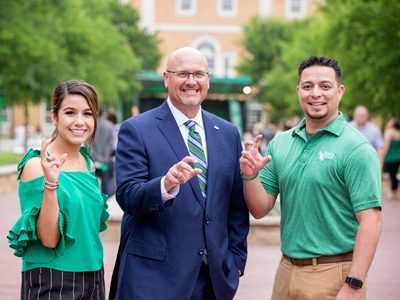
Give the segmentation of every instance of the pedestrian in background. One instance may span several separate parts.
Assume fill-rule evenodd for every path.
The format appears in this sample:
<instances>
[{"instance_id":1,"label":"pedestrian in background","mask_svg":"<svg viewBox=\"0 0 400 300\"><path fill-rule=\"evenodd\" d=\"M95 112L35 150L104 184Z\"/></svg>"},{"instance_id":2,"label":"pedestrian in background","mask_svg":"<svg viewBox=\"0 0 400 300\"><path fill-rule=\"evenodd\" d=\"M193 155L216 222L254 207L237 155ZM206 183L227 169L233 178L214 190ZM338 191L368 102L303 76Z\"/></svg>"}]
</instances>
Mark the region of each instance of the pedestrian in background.
<instances>
[{"instance_id":1,"label":"pedestrian in background","mask_svg":"<svg viewBox=\"0 0 400 300\"><path fill-rule=\"evenodd\" d=\"M385 144L381 130L376 125L369 121L369 112L367 108L363 105L359 105L355 108L353 116L354 120L350 121L349 124L361 132L365 136L375 149L377 152L380 160L381 168L383 165L384 159L384 155L383 153Z\"/></svg>"},{"instance_id":2,"label":"pedestrian in background","mask_svg":"<svg viewBox=\"0 0 400 300\"><path fill-rule=\"evenodd\" d=\"M109 182L111 176L114 169L114 165L112 160L112 156L114 151L114 125L110 121L103 117L103 110L100 108L99 116L97 122L97 130L93 144L92 149L92 153L91 158L95 165L96 171L96 175L100 180L102 194L103 193L110 196L115 194L115 189L111 189Z\"/></svg>"},{"instance_id":3,"label":"pedestrian in background","mask_svg":"<svg viewBox=\"0 0 400 300\"><path fill-rule=\"evenodd\" d=\"M113 112L109 112L107 118L113 125L114 133L113 147L113 151L111 155L111 162L109 173L108 182L109 190L114 192L112 193L115 194L116 188L115 167L115 158L118 140L118 136L120 125L117 120L117 114Z\"/></svg>"},{"instance_id":4,"label":"pedestrian in background","mask_svg":"<svg viewBox=\"0 0 400 300\"><path fill-rule=\"evenodd\" d=\"M397 197L398 185L397 174L400 164L400 122L398 118L393 118L389 120L384 133L385 146L383 154L384 154L384 172L389 173L391 181L391 199L395 200Z\"/></svg>"},{"instance_id":5,"label":"pedestrian in background","mask_svg":"<svg viewBox=\"0 0 400 300\"><path fill-rule=\"evenodd\" d=\"M298 70L298 82L297 91L300 104L306 117L294 128L275 136L268 146L266 157L262 157L257 149L261 136L257 136L254 141L245 143L245 149L240 160L240 166L244 182L244 191L245 199L250 211L255 218L262 218L273 208L278 194L280 194L281 212L281 245L282 256L276 273L272 295L272 300L306 299L311 300L333 300L366 299L367 273L373 260L381 230L381 181L379 160L377 153L365 137L346 122L338 107L345 89L341 82L342 72L335 59L323 57L311 57L302 62Z\"/></svg>"},{"instance_id":6,"label":"pedestrian in background","mask_svg":"<svg viewBox=\"0 0 400 300\"><path fill-rule=\"evenodd\" d=\"M55 89L52 101L51 118L56 127L50 140L43 139L40 150L30 149L18 166L19 174L19 193L22 215L10 231L8 237L11 248L15 249L14 255L22 258L22 272L21 299L88 299L95 294L97 299L105 299L103 260L103 248L98 234L107 228L105 222L109 216L106 210L107 196L101 194L98 181L94 175L94 166L89 157L91 148L80 147L88 138L92 144L96 132L98 109L98 96L93 87L83 81L71 80L59 83Z\"/></svg>"}]
</instances>

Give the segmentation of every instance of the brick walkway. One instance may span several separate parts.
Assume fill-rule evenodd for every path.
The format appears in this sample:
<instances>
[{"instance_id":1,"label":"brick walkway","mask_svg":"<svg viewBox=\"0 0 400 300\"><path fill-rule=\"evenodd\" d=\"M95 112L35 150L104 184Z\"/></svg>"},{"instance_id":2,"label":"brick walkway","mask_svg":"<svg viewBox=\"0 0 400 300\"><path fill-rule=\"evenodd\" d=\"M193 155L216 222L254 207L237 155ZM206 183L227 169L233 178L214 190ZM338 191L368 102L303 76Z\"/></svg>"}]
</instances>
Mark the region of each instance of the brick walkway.
<instances>
[{"instance_id":1,"label":"brick walkway","mask_svg":"<svg viewBox=\"0 0 400 300\"><path fill-rule=\"evenodd\" d=\"M398 257L400 246L400 201L392 201L384 196L383 201L383 229L377 252L369 274L370 280L367 300L399 300L399 294L397 289L400 282L400 261ZM0 299L15 300L19 299L21 259L13 256L13 250L9 248L6 237L8 231L19 217L20 213L19 208L18 193L14 191L5 195L0 196L0 239ZM248 263L245 272L245 276L241 278L240 287L234 300L248 300L269 299L275 271L280 255L279 247L250 244L249 249ZM117 251L119 230L118 223L112 223L107 231L102 235L105 257L104 261L107 291Z\"/></svg>"}]
</instances>

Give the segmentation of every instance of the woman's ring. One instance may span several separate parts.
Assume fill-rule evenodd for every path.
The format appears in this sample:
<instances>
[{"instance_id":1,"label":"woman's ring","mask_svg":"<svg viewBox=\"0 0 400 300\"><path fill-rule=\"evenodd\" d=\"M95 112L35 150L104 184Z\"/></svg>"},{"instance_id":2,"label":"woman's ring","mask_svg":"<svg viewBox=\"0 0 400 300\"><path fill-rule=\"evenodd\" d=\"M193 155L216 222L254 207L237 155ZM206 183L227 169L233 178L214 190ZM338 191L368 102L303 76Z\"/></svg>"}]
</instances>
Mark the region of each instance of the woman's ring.
<instances>
[{"instance_id":1,"label":"woman's ring","mask_svg":"<svg viewBox=\"0 0 400 300\"><path fill-rule=\"evenodd\" d=\"M173 174L174 177L178 177L178 176L180 172L176 169L175 169L172 174Z\"/></svg>"},{"instance_id":2,"label":"woman's ring","mask_svg":"<svg viewBox=\"0 0 400 300\"><path fill-rule=\"evenodd\" d=\"M47 156L46 159L48 162L51 162L51 160L49 156Z\"/></svg>"},{"instance_id":3,"label":"woman's ring","mask_svg":"<svg viewBox=\"0 0 400 300\"><path fill-rule=\"evenodd\" d=\"M242 151L241 153L243 157L244 155L246 152L247 151Z\"/></svg>"}]
</instances>

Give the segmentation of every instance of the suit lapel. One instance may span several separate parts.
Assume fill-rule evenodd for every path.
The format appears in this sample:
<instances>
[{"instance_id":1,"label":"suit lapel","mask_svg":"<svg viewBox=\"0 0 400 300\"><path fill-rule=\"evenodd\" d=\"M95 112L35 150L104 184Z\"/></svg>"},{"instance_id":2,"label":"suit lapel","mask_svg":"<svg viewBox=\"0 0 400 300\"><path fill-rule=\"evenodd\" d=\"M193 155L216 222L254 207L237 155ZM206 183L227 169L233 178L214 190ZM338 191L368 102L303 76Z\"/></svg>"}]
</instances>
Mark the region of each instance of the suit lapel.
<instances>
[{"instance_id":1,"label":"suit lapel","mask_svg":"<svg viewBox=\"0 0 400 300\"><path fill-rule=\"evenodd\" d=\"M213 200L213 196L214 192L218 174L218 168L220 165L220 135L219 128L214 124L213 120L212 115L203 111L203 120L205 131L207 150L207 169L208 173L207 184L207 190L206 213L207 213Z\"/></svg>"},{"instance_id":2,"label":"suit lapel","mask_svg":"<svg viewBox=\"0 0 400 300\"><path fill-rule=\"evenodd\" d=\"M165 101L159 108L156 117L157 121L156 124L167 140L177 157L178 161L181 161L184 157L189 156L188 150L175 119L174 118L168 106L167 101ZM205 206L204 199L202 195L197 176L192 177L188 183L189 183L195 195L203 210L205 210Z\"/></svg>"}]
</instances>

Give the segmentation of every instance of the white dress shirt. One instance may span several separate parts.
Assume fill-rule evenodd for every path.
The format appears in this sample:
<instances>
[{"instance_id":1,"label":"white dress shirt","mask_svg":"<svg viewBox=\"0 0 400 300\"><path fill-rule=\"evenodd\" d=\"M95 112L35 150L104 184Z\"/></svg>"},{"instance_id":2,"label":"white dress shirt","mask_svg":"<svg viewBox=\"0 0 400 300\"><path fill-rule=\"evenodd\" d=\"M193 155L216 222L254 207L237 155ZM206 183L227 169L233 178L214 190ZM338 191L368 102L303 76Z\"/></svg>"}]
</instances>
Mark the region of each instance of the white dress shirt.
<instances>
[{"instance_id":1,"label":"white dress shirt","mask_svg":"<svg viewBox=\"0 0 400 300\"><path fill-rule=\"evenodd\" d=\"M174 106L168 96L167 101L168 105L180 130L183 139L188 150L188 154L189 156L188 140L189 130L184 123L190 119L186 116L179 110ZM195 129L200 135L206 160L207 162L207 151L205 134L202 116L202 111L201 106L196 116L192 120L196 122ZM178 185L168 191L165 190L164 182L165 176L161 179L161 189L162 199L164 202L176 197L180 189L180 185Z\"/></svg>"}]
</instances>

